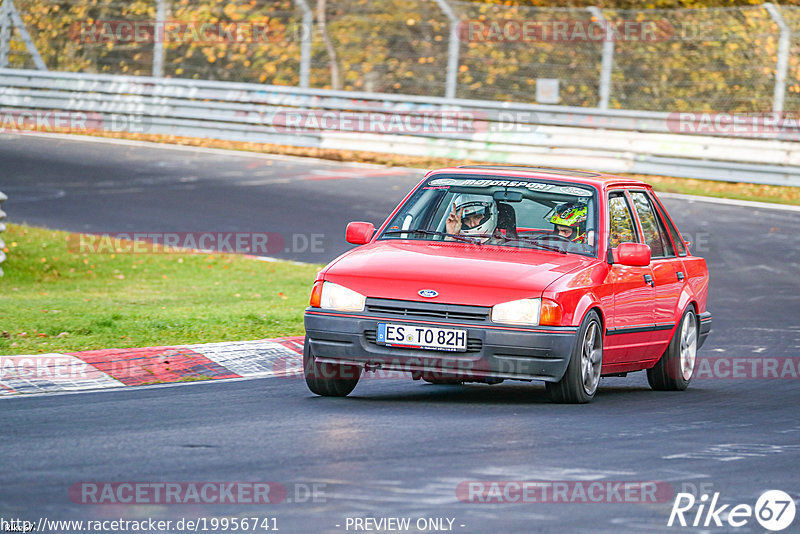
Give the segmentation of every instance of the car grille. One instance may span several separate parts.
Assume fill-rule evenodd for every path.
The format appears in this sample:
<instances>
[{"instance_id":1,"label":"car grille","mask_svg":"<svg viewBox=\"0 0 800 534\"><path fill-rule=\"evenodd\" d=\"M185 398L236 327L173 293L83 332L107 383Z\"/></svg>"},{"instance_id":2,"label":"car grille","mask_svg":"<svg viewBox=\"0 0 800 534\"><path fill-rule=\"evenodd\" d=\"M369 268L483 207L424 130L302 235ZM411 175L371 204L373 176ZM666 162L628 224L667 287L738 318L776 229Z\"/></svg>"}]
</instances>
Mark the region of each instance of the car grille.
<instances>
[{"instance_id":1,"label":"car grille","mask_svg":"<svg viewBox=\"0 0 800 534\"><path fill-rule=\"evenodd\" d=\"M367 299L366 306L367 311L374 314L423 319L428 318L475 322L483 323L488 321L490 308L484 307L441 304L384 299Z\"/></svg>"},{"instance_id":2,"label":"car grille","mask_svg":"<svg viewBox=\"0 0 800 534\"><path fill-rule=\"evenodd\" d=\"M467 352L478 352L482 350L482 340L477 338L467 338ZM367 342L373 344L377 344L377 330L367 330L364 332Z\"/></svg>"}]
</instances>

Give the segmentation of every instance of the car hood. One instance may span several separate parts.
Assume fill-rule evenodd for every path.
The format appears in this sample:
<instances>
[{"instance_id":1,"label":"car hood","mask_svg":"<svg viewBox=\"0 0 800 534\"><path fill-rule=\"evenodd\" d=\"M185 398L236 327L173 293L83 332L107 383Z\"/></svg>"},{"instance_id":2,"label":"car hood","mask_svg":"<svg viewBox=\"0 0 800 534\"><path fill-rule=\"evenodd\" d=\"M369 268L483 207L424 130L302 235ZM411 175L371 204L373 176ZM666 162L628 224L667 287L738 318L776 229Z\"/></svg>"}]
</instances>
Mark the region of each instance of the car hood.
<instances>
[{"instance_id":1,"label":"car hood","mask_svg":"<svg viewBox=\"0 0 800 534\"><path fill-rule=\"evenodd\" d=\"M574 254L562 254L544 251L487 245L474 245L458 243L436 243L416 241L379 241L349 251L327 267L323 274L325 279L350 288L369 297L482 306L488 306L515 299L540 297L544 289L561 276L597 260ZM435 290L439 294L433 298L420 297L419 290Z\"/></svg>"}]
</instances>

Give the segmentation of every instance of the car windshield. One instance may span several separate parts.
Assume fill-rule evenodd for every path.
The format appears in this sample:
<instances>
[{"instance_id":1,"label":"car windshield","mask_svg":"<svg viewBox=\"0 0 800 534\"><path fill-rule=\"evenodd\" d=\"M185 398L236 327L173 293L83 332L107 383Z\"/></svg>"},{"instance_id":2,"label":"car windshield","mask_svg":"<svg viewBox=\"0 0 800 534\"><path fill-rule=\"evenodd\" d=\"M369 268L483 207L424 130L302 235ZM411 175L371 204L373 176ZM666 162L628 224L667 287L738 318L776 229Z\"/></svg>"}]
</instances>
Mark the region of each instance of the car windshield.
<instances>
[{"instance_id":1,"label":"car windshield","mask_svg":"<svg viewBox=\"0 0 800 534\"><path fill-rule=\"evenodd\" d=\"M437 175L426 180L402 206L383 231L379 239L394 239L467 242L471 244L546 250L595 256L597 237L597 193L595 188L583 184L537 179L459 175L455 176Z\"/></svg>"}]
</instances>

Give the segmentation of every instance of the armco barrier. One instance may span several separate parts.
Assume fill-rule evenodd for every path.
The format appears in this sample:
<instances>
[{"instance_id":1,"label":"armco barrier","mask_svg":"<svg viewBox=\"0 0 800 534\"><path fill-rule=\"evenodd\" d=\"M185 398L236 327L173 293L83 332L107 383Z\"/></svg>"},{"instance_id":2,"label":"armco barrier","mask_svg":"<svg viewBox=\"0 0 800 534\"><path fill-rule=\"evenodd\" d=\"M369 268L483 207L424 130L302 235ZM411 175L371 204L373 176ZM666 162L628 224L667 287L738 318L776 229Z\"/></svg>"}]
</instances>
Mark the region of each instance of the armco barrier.
<instances>
[{"instance_id":1,"label":"armco barrier","mask_svg":"<svg viewBox=\"0 0 800 534\"><path fill-rule=\"evenodd\" d=\"M96 127L121 131L324 148L491 161L506 163L588 168L605 172L653 174L727 181L800 186L800 150L795 131L778 132L774 138L721 135L673 134L669 126L674 114L623 110L605 110L403 95L351 92L227 82L0 69L0 114L18 114L32 110L85 114ZM303 129L287 127L286 112L348 114L389 119L398 116L423 120L432 113L462 113L474 122L472 130L384 132L315 127L305 124Z\"/></svg>"},{"instance_id":2,"label":"armco barrier","mask_svg":"<svg viewBox=\"0 0 800 534\"><path fill-rule=\"evenodd\" d=\"M6 228L5 222L6 214L3 210L2 207L4 201L7 200L7 196L0 190L0 233L2 233ZM0 234L0 265L4 262L6 257L4 249L5 249L5 244ZM4 272L3 271L2 266L0 266L0 276L3 276Z\"/></svg>"}]
</instances>

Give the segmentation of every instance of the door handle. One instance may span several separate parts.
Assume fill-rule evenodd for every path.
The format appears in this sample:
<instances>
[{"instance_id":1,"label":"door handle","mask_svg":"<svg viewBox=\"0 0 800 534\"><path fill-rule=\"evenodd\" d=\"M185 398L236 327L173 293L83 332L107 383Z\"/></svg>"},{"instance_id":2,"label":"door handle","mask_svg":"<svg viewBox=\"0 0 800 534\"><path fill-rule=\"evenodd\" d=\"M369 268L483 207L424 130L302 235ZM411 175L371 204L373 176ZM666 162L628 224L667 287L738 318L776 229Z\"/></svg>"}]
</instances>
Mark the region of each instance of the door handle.
<instances>
[{"instance_id":1,"label":"door handle","mask_svg":"<svg viewBox=\"0 0 800 534\"><path fill-rule=\"evenodd\" d=\"M685 278L685 276L683 272L679 271L676 273L679 281L683 281Z\"/></svg>"},{"instance_id":2,"label":"door handle","mask_svg":"<svg viewBox=\"0 0 800 534\"><path fill-rule=\"evenodd\" d=\"M651 274L645 274L644 277L645 283L653 287L655 286L655 283Z\"/></svg>"}]
</instances>

